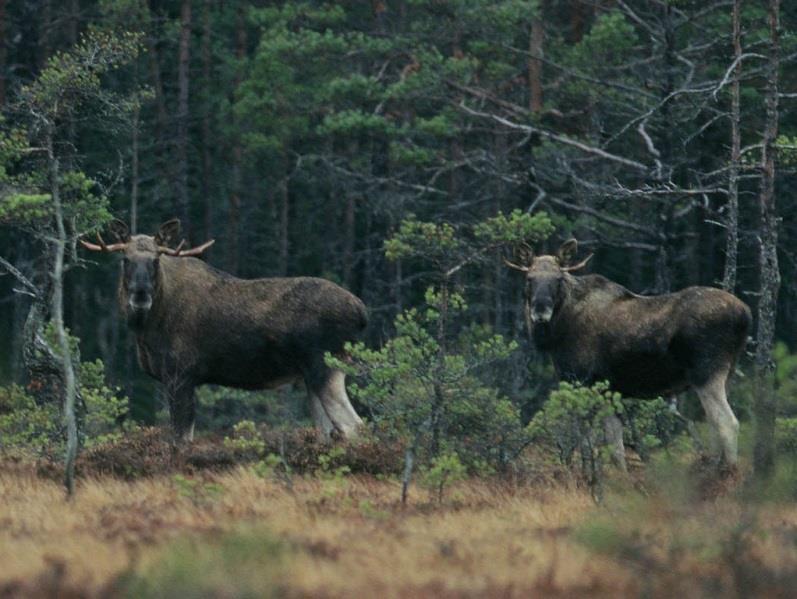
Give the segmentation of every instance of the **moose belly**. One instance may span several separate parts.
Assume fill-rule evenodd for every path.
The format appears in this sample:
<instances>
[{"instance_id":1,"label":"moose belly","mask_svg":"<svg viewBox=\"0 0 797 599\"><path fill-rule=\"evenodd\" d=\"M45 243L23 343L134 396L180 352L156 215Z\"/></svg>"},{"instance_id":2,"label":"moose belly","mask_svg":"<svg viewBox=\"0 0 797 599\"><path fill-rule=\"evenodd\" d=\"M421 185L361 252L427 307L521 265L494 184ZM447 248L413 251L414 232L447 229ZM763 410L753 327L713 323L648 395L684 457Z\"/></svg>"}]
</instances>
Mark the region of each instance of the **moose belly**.
<instances>
[{"instance_id":1,"label":"moose belly","mask_svg":"<svg viewBox=\"0 0 797 599\"><path fill-rule=\"evenodd\" d=\"M300 365L295 357L291 357L288 353L272 348L262 347L250 348L246 351L234 351L232 347L225 352L214 352L214 356L205 363L203 381L207 383L252 390L259 389L273 388L292 381L299 377L301 373Z\"/></svg>"},{"instance_id":2,"label":"moose belly","mask_svg":"<svg viewBox=\"0 0 797 599\"><path fill-rule=\"evenodd\" d=\"M610 366L608 370L608 378L612 388L626 396L642 398L649 397L664 396L680 392L688 387L685 369L679 365L667 354L654 353L618 357Z\"/></svg>"}]
</instances>

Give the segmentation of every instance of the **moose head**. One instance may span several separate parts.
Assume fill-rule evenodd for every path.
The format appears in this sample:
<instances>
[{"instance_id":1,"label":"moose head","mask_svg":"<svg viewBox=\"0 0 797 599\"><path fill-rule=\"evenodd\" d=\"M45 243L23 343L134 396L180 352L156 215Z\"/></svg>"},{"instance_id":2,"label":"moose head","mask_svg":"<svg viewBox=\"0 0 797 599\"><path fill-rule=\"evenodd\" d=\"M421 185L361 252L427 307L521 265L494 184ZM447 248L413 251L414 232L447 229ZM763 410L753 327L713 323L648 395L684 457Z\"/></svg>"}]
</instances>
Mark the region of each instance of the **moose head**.
<instances>
[{"instance_id":1,"label":"moose head","mask_svg":"<svg viewBox=\"0 0 797 599\"><path fill-rule=\"evenodd\" d=\"M533 252L529 246L524 244L517 249L520 265L504 258L504 262L511 268L526 273L525 302L526 319L529 325L550 322L567 298L569 273L583 268L592 257L592 253L582 261L573 264L578 247L576 239L568 239L559 249L555 255L534 256Z\"/></svg>"},{"instance_id":2,"label":"moose head","mask_svg":"<svg viewBox=\"0 0 797 599\"><path fill-rule=\"evenodd\" d=\"M170 247L180 235L180 223L178 219L172 219L162 224L154 236L142 235L131 235L127 226L123 221L113 220L110 226L111 235L115 238L114 243L106 244L101 235L97 234L98 245L80 239L82 246L92 251L113 252L123 252L123 257L120 290L130 324L141 323L149 312L158 293L161 280L160 256L164 254L175 257L187 257L200 255L216 241L212 240L191 249L184 249L185 239L174 248Z\"/></svg>"}]
</instances>

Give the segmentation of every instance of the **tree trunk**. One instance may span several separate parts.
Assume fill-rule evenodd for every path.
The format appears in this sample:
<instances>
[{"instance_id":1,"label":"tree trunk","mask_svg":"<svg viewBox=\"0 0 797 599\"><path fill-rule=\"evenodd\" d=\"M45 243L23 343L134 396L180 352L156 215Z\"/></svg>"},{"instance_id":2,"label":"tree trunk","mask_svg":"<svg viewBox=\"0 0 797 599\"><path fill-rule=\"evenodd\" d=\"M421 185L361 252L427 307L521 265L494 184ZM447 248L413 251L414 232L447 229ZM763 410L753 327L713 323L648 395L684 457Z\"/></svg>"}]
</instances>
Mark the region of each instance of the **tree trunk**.
<instances>
[{"instance_id":1,"label":"tree trunk","mask_svg":"<svg viewBox=\"0 0 797 599\"><path fill-rule=\"evenodd\" d=\"M78 449L78 436L75 400L77 387L71 352L63 318L63 291L64 265L67 242L67 237L60 195L59 178L59 162L53 151L53 135L50 131L47 136L47 151L49 166L49 184L53 205L57 236L53 242L54 252L51 277L52 287L50 314L57 335L59 356L61 363L63 390L63 416L67 434L67 440L65 456L65 476L64 480L67 496L71 498L74 493L74 467Z\"/></svg>"},{"instance_id":2,"label":"tree trunk","mask_svg":"<svg viewBox=\"0 0 797 599\"><path fill-rule=\"evenodd\" d=\"M532 19L529 42L529 47L530 57L528 61L529 105L530 111L534 113L542 112L543 104L542 73L543 66L542 60L544 48L543 3L539 2L536 13Z\"/></svg>"},{"instance_id":3,"label":"tree trunk","mask_svg":"<svg viewBox=\"0 0 797 599\"><path fill-rule=\"evenodd\" d=\"M238 269L240 252L240 219L242 178L241 173L243 154L243 150L241 138L241 132L238 128L238 123L234 122L235 129L232 153L231 188L229 199L228 233L230 241L228 262L231 270L234 274ZM236 17L236 56L238 63L233 86L233 95L242 81L241 74L242 64L245 57L247 40L244 13L244 8L239 6ZM234 104L234 96L232 100Z\"/></svg>"},{"instance_id":4,"label":"tree trunk","mask_svg":"<svg viewBox=\"0 0 797 599\"><path fill-rule=\"evenodd\" d=\"M4 108L6 95L6 81L7 59L6 32L6 0L0 0L0 109Z\"/></svg>"},{"instance_id":5,"label":"tree trunk","mask_svg":"<svg viewBox=\"0 0 797 599\"><path fill-rule=\"evenodd\" d=\"M140 108L137 104L133 111L131 161L131 185L130 208L130 232L136 235L138 228L138 208L139 186L139 144L140 122Z\"/></svg>"},{"instance_id":6,"label":"tree trunk","mask_svg":"<svg viewBox=\"0 0 797 599\"><path fill-rule=\"evenodd\" d=\"M211 45L211 16L213 0L205 0L203 14L203 28L201 52L202 62L202 79L204 87L205 100L203 109L201 130L202 142L202 189L204 201L204 239L213 239L213 204L211 190L212 167L211 146L211 95L210 91L213 87L211 71L212 62Z\"/></svg>"},{"instance_id":7,"label":"tree trunk","mask_svg":"<svg viewBox=\"0 0 797 599\"><path fill-rule=\"evenodd\" d=\"M287 175L281 182L279 190L280 194L279 213L279 257L278 262L280 276L286 276L288 272L289 248L289 179Z\"/></svg>"},{"instance_id":8,"label":"tree trunk","mask_svg":"<svg viewBox=\"0 0 797 599\"><path fill-rule=\"evenodd\" d=\"M757 343L755 359L755 371L757 395L755 404L756 432L754 452L754 467L757 478L765 478L773 473L775 461L774 434L775 430L776 407L772 353L780 278L777 252L778 230L778 220L774 190L776 170L774 145L778 132L779 22L779 0L769 0L768 17L770 33L770 54L766 72L766 120L762 143L761 174L759 194L760 228L759 234L760 242L759 264L760 282L759 289Z\"/></svg>"},{"instance_id":9,"label":"tree trunk","mask_svg":"<svg viewBox=\"0 0 797 599\"><path fill-rule=\"evenodd\" d=\"M741 0L734 0L732 12L733 43L735 64L731 89L731 154L728 179L728 189L729 193L725 219L726 233L725 265L722 285L724 289L732 293L735 289L736 283L738 248L738 179L741 150L740 119L740 92L741 58L742 53L741 44L740 11Z\"/></svg>"},{"instance_id":10,"label":"tree trunk","mask_svg":"<svg viewBox=\"0 0 797 599\"><path fill-rule=\"evenodd\" d=\"M356 230L356 221L355 217L356 213L356 202L352 192L347 193L344 220L344 232L343 263L343 278L346 288L351 290L353 285L354 258L354 254Z\"/></svg>"},{"instance_id":11,"label":"tree trunk","mask_svg":"<svg viewBox=\"0 0 797 599\"><path fill-rule=\"evenodd\" d=\"M156 145L156 153L158 157L156 161L157 167L160 172L161 181L165 184L172 196L172 202L176 201L177 193L171 160L169 160L168 146L171 146L168 138L169 128L169 120L162 80L158 48L155 36L156 25L150 21L149 27L153 34L147 36L147 42L150 65L150 74L155 98L158 141ZM155 195L158 196L159 189L155 189Z\"/></svg>"},{"instance_id":12,"label":"tree trunk","mask_svg":"<svg viewBox=\"0 0 797 599\"><path fill-rule=\"evenodd\" d=\"M188 127L189 105L190 67L191 12L191 0L183 0L181 8L181 25L178 60L178 102L176 118L177 124L177 137L176 158L177 166L176 189L177 193L176 202L176 211L180 218L183 230L187 239L191 239L191 226L189 212L189 203L188 180L189 175L188 152Z\"/></svg>"}]
</instances>

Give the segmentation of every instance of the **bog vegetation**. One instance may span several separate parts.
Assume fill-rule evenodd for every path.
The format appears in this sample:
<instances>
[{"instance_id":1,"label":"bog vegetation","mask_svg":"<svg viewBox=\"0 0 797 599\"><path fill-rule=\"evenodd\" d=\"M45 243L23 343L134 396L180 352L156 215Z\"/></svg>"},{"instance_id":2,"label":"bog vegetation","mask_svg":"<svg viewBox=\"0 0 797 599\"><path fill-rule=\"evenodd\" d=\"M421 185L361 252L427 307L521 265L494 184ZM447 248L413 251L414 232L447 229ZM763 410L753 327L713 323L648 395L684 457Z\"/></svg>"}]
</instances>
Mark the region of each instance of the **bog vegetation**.
<instances>
[{"instance_id":1,"label":"bog vegetation","mask_svg":"<svg viewBox=\"0 0 797 599\"><path fill-rule=\"evenodd\" d=\"M161 0L0 1L0 441L0 596L512 596L594 594L617 596L786 596L797 582L797 471L797 287L795 183L797 5L779 2L484 0L390 0L369 2ZM136 365L135 337L121 321L115 295L116 271L103 256L94 263L78 247L120 216L135 234L177 216L189 245L217 237L207 262L241 278L311 275L333 280L364 300L371 320L364 337L324 361L348 375L349 393L365 424L355 440L326 439L314 429L304 391L296 385L254 392L208 386L198 389L197 440L189 446L172 444L165 395ZM589 267L638 293L664 293L697 284L723 287L749 304L756 319L750 342L729 383L730 402L742 425L739 468L720 469L701 407L691 395L642 401L617 394L606 382L562 382L529 340L521 280L504 265L529 246L549 250L573 235L595 255ZM604 423L609 415L622 419L629 472L615 469Z\"/></svg>"}]
</instances>

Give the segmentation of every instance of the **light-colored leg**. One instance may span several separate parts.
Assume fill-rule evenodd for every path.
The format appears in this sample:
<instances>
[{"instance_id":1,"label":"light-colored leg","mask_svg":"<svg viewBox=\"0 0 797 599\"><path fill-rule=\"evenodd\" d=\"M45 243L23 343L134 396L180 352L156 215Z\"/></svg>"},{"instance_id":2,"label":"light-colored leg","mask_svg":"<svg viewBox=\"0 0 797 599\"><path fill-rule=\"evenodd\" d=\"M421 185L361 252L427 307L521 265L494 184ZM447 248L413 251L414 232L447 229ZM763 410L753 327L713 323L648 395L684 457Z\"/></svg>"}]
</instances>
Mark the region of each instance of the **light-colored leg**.
<instances>
[{"instance_id":1,"label":"light-colored leg","mask_svg":"<svg viewBox=\"0 0 797 599\"><path fill-rule=\"evenodd\" d=\"M696 390L709 422L719 442L722 458L727 465L735 465L738 457L738 436L739 424L727 401L725 386L727 376L725 374L715 376L705 385Z\"/></svg>"},{"instance_id":2,"label":"light-colored leg","mask_svg":"<svg viewBox=\"0 0 797 599\"><path fill-rule=\"evenodd\" d=\"M334 428L339 431L346 437L350 437L355 434L362 421L353 408L348 397L345 386L345 374L340 371L334 370L329 372L318 393L321 405Z\"/></svg>"},{"instance_id":3,"label":"light-colored leg","mask_svg":"<svg viewBox=\"0 0 797 599\"><path fill-rule=\"evenodd\" d=\"M604 429L607 443L610 449L613 463L623 472L627 472L627 467L625 457L625 452L623 440L623 432L622 423L616 415L612 415L604 418Z\"/></svg>"},{"instance_id":4,"label":"light-colored leg","mask_svg":"<svg viewBox=\"0 0 797 599\"><path fill-rule=\"evenodd\" d=\"M311 412L316 425L321 431L325 439L329 439L331 433L334 427L322 405L318 396L312 392L308 392L310 403Z\"/></svg>"}]
</instances>

